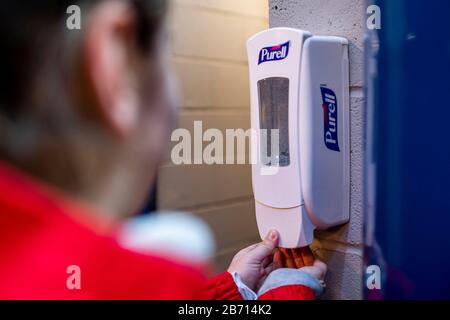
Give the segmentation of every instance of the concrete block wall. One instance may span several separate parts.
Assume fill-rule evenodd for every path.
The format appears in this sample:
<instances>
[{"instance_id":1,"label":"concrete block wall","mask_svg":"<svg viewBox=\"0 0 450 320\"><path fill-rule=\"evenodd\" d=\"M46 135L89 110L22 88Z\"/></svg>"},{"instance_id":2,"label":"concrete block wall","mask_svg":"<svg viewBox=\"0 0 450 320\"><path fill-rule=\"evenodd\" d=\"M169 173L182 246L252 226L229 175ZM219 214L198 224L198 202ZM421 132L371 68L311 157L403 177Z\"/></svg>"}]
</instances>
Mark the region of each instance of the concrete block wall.
<instances>
[{"instance_id":1,"label":"concrete block wall","mask_svg":"<svg viewBox=\"0 0 450 320\"><path fill-rule=\"evenodd\" d=\"M329 269L325 299L362 299L362 283L361 276L363 264L362 258L363 240L362 234L363 218L363 130L364 126L363 119L363 46L365 0L269 0L269 15L270 27L292 27L307 30L317 35L333 35L346 37L350 44L350 84L351 160L351 168L350 223L327 231L316 232L316 237L313 247L318 255L327 262Z\"/></svg>"},{"instance_id":2,"label":"concrete block wall","mask_svg":"<svg viewBox=\"0 0 450 320\"><path fill-rule=\"evenodd\" d=\"M193 133L193 121L203 120L203 130L210 128L218 128L225 134L225 128L241 128L246 129L250 128L248 71L245 44L250 36L268 27L268 0L173 0L169 21L171 39L172 60L179 79L183 99L179 114L178 127L188 129ZM218 272L225 269L236 251L259 240L255 218L250 169L249 165L173 165L168 157L159 172L157 201L159 209L176 209L190 211L202 218L209 224L215 234L218 248L216 258Z\"/></svg>"}]
</instances>

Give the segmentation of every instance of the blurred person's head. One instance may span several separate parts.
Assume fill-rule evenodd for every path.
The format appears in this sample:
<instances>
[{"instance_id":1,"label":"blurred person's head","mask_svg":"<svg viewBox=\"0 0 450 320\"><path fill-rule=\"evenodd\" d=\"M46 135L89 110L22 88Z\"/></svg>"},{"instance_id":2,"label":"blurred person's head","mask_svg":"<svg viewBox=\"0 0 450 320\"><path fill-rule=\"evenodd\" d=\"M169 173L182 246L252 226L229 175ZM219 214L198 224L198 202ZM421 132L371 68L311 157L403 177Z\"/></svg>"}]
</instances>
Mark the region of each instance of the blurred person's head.
<instances>
[{"instance_id":1,"label":"blurred person's head","mask_svg":"<svg viewBox=\"0 0 450 320\"><path fill-rule=\"evenodd\" d=\"M0 148L0 157L45 182L117 216L136 212L148 194L170 130L175 101L170 76L166 69L163 22L167 4L165 0L95 0L84 1L66 0L16 1L2 1L0 12ZM66 27L67 9L73 3L81 7L81 30L70 30Z\"/></svg>"}]
</instances>

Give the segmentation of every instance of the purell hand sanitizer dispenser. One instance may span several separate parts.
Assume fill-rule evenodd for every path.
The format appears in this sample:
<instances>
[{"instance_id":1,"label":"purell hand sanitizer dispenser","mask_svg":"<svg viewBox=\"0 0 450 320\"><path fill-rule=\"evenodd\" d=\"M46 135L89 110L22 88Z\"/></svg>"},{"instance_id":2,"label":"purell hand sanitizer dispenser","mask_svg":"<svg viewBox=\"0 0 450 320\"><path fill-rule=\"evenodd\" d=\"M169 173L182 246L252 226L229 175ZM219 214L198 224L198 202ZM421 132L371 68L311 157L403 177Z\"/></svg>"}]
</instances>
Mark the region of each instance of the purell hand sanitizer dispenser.
<instances>
[{"instance_id":1,"label":"purell hand sanitizer dispenser","mask_svg":"<svg viewBox=\"0 0 450 320\"><path fill-rule=\"evenodd\" d=\"M257 134L252 140L252 156L258 159L252 159L252 179L256 210L257 223L261 237L265 236L270 229L277 229L280 234L280 247L291 248L307 246L312 242L314 228L322 229L348 222L349 214L349 85L348 44L347 39L336 37L312 36L309 32L288 28L274 28L258 33L247 41L250 76L251 114L251 126Z\"/></svg>"}]
</instances>

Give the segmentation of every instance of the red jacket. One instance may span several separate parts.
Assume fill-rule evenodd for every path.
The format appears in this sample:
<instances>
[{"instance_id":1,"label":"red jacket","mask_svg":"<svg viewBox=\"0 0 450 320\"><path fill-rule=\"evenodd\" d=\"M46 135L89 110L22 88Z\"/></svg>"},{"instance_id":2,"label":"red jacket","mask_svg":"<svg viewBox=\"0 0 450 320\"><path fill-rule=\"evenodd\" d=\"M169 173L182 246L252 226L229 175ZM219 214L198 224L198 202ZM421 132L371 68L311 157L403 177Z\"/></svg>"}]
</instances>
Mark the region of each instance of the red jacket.
<instances>
[{"instance_id":1,"label":"red jacket","mask_svg":"<svg viewBox=\"0 0 450 320\"><path fill-rule=\"evenodd\" d=\"M0 299L231 299L243 299L230 273L223 273L206 281L201 267L189 266L183 263L156 256L144 255L124 249L115 241L113 228L101 228L103 221L93 219L93 215L88 213L93 209L70 200L58 192L40 184L4 164L0 164ZM269 291L259 298L274 299L314 299L313 291L304 285L279 287ZM79 288L70 286L75 275L70 266L79 266Z\"/></svg>"}]
</instances>

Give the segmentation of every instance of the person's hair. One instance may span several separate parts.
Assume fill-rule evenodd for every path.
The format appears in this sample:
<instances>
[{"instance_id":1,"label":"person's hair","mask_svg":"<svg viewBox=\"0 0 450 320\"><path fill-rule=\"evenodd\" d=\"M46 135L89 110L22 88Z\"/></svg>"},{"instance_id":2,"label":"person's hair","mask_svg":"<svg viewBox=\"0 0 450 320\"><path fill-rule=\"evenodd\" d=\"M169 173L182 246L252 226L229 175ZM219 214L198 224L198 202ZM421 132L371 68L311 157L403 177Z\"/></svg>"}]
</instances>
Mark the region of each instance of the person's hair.
<instances>
[{"instance_id":1,"label":"person's hair","mask_svg":"<svg viewBox=\"0 0 450 320\"><path fill-rule=\"evenodd\" d=\"M0 67L0 159L5 159L36 175L45 175L45 180L57 180L61 178L51 177L65 172L67 181L73 178L69 184L82 177L72 177L79 174L76 162L72 157L89 157L89 148L93 151L96 147L93 142L86 143L86 135L92 140L104 138L96 133L89 133L89 124L84 123L81 130L79 118L74 112L74 104L81 104L85 102L73 101L73 90L78 90L72 82L79 66L68 65L68 61L76 61L80 55L79 39L83 37L84 24L91 8L104 0L5 0L0 7L0 40L1 44ZM135 14L137 25L135 37L137 47L146 55L152 55L156 42L156 38L167 10L167 0L121 0L129 3ZM66 11L70 5L78 5L81 9L82 30L69 30L66 25L66 21L69 16ZM107 148L108 141L100 142ZM93 159L85 159L84 163L89 163ZM72 154L67 154L70 145ZM84 135L82 140L79 135Z\"/></svg>"},{"instance_id":2,"label":"person's hair","mask_svg":"<svg viewBox=\"0 0 450 320\"><path fill-rule=\"evenodd\" d=\"M89 0L85 1L67 0L23 0L19 1L14 0L10 1L3 1L0 10L0 39L1 43L0 76L0 113L13 117L22 112L20 102L28 93L30 78L34 76L33 71L41 61L40 57L48 55L48 50L52 49L52 40L57 39L59 34L64 33L70 38L72 32L67 29L65 22L68 16L65 12L70 5L80 5L83 17L90 7L103 0ZM135 9L138 25L136 38L141 49L146 51L151 50L155 34L158 30L166 10L166 0L128 0Z\"/></svg>"}]
</instances>

